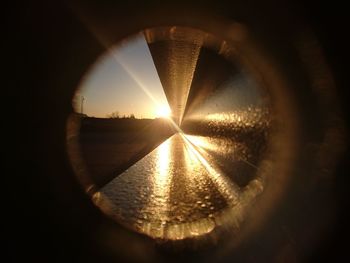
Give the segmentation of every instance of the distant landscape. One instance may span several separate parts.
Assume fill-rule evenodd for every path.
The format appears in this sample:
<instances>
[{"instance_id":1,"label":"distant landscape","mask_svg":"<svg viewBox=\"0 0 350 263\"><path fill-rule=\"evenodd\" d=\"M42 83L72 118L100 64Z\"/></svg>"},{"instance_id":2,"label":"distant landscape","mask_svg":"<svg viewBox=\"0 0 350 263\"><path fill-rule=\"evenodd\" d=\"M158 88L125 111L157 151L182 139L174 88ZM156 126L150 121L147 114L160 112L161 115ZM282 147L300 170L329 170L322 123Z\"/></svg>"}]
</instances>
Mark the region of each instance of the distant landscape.
<instances>
[{"instance_id":1,"label":"distant landscape","mask_svg":"<svg viewBox=\"0 0 350 263\"><path fill-rule=\"evenodd\" d=\"M77 134L78 149L87 169L89 175L97 187L101 187L134 164L154 149L174 133L168 120L163 118L151 119L136 119L133 115L125 117L96 118L77 115L75 122L80 119Z\"/></svg>"}]
</instances>

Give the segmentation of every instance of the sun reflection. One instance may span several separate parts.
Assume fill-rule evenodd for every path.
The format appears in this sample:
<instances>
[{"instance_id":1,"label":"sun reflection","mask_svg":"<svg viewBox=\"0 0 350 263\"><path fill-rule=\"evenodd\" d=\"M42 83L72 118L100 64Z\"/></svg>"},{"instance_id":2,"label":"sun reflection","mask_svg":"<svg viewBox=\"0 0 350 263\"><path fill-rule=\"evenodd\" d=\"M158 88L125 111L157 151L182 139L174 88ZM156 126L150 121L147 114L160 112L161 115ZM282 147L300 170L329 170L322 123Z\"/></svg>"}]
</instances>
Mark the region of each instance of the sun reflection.
<instances>
[{"instance_id":1,"label":"sun reflection","mask_svg":"<svg viewBox=\"0 0 350 263\"><path fill-rule=\"evenodd\" d=\"M226 199L231 205L235 205L239 194L239 187L232 182L227 179L225 175L219 172L217 168L213 167L215 163L211 159L211 164L207 161L205 157L199 152L206 152L198 146L193 144L187 137L188 136L184 134L180 134L189 150L198 160L203 167L205 168L215 184L217 188Z\"/></svg>"},{"instance_id":2,"label":"sun reflection","mask_svg":"<svg viewBox=\"0 0 350 263\"><path fill-rule=\"evenodd\" d=\"M201 48L203 45L203 41L206 35L203 31L174 26L172 27L163 27L155 29L149 29L145 30L145 36L162 84L171 109L174 121L179 125L181 124L187 101L191 85L197 65Z\"/></svg>"},{"instance_id":3,"label":"sun reflection","mask_svg":"<svg viewBox=\"0 0 350 263\"><path fill-rule=\"evenodd\" d=\"M214 149L211 142L203 137L186 135L181 130L175 123L171 121L178 133L169 138L153 151L102 188L99 197L100 204L102 204L102 197L109 208L106 212L120 222L139 232L154 238L169 240L176 240L200 236L216 231L217 227L233 221L231 225L238 229L244 217L246 208L255 197L263 189L262 184L259 180L254 180L245 187L241 188L224 174L216 163L216 160L207 149ZM216 152L221 152L220 148L215 148Z\"/></svg>"},{"instance_id":4,"label":"sun reflection","mask_svg":"<svg viewBox=\"0 0 350 263\"><path fill-rule=\"evenodd\" d=\"M177 125L173 123L178 133L169 138L153 151L102 188L96 202L107 207L104 211L123 224L128 227L153 238L169 240L179 240L194 237L203 236L209 233L216 233L219 226L228 224L237 229L244 218L248 206L263 189L262 181L258 178L253 180L243 188L239 186L225 175L216 163L216 158L211 155L207 148L214 149L210 140L199 136L185 135ZM216 152L221 152L220 148L215 148Z\"/></svg>"},{"instance_id":5,"label":"sun reflection","mask_svg":"<svg viewBox=\"0 0 350 263\"><path fill-rule=\"evenodd\" d=\"M223 205L217 204L217 208L214 208L214 201L210 198L222 198L220 193L213 189L210 196L204 192L209 192L207 172L195 156L189 157L192 153L188 149L179 135L175 135L159 146L154 153L156 160L156 168L151 176L152 190L148 203L143 206L139 214L148 220L137 221L135 227L143 233L156 238L169 239L177 240L197 236L203 235L212 231L216 227L213 218L214 209L218 209ZM191 165L184 165L183 161L187 162L191 159Z\"/></svg>"},{"instance_id":6,"label":"sun reflection","mask_svg":"<svg viewBox=\"0 0 350 263\"><path fill-rule=\"evenodd\" d=\"M192 144L197 146L197 148L203 150L201 151L208 154L212 153L225 159L233 162L236 161L242 161L257 170L257 166L250 162L249 159L252 155L251 151L246 144L235 141L225 138L215 138L211 137L190 135L186 135L186 137Z\"/></svg>"},{"instance_id":7,"label":"sun reflection","mask_svg":"<svg viewBox=\"0 0 350 263\"><path fill-rule=\"evenodd\" d=\"M95 197L95 203L119 222L130 228L154 238L169 240L178 240L205 235L212 232L216 232L217 227L233 221L232 227L238 228L244 217L246 207L263 189L262 181L255 179L244 188L240 188L227 178L215 164L215 160L202 148L189 140L188 135L177 133L168 139L152 152L102 188Z\"/></svg>"},{"instance_id":8,"label":"sun reflection","mask_svg":"<svg viewBox=\"0 0 350 263\"><path fill-rule=\"evenodd\" d=\"M165 229L169 219L168 210L169 212L169 198L170 184L172 179L172 175L169 170L170 169L171 147L171 140L169 139L163 143L153 152L156 160L155 163L156 167L150 175L150 180L152 189L148 201L140 211L140 215L143 217L143 221L136 221L135 227L140 229L140 231L156 238L164 238L165 234Z\"/></svg>"},{"instance_id":9,"label":"sun reflection","mask_svg":"<svg viewBox=\"0 0 350 263\"><path fill-rule=\"evenodd\" d=\"M169 171L170 167L169 167L171 155L171 141L168 139L162 144L158 147L157 152L157 159L156 163L157 167L155 172L153 175L153 183L154 181L153 193L156 198L156 201L161 203L164 202L164 205L159 209L157 217L163 222L168 219L167 212L168 211L167 204L168 203L163 200L167 200L169 195L170 187L171 174Z\"/></svg>"},{"instance_id":10,"label":"sun reflection","mask_svg":"<svg viewBox=\"0 0 350 263\"><path fill-rule=\"evenodd\" d=\"M158 147L157 151L158 161L157 160L159 175L159 179L162 180L168 176L170 156L170 139L168 139Z\"/></svg>"},{"instance_id":11,"label":"sun reflection","mask_svg":"<svg viewBox=\"0 0 350 263\"><path fill-rule=\"evenodd\" d=\"M204 123L209 123L212 125L216 125L220 127L225 126L245 128L269 127L271 119L269 118L271 115L268 108L251 107L247 107L246 109L230 111L217 112L206 114L202 113L205 111L198 113L194 113L187 117L187 121L197 121L199 120Z\"/></svg>"},{"instance_id":12,"label":"sun reflection","mask_svg":"<svg viewBox=\"0 0 350 263\"><path fill-rule=\"evenodd\" d=\"M167 123L171 123L177 133L166 140L155 149L134 163L123 172L115 175L114 179L93 193L93 202L107 214L128 228L156 239L177 240L203 236L209 233L221 233L219 228L230 221L237 230L244 219L245 214L255 197L264 190L264 181L258 176L248 180L244 185L238 183L233 174L240 174L236 171L243 170L242 175L247 178L247 163L254 168L254 177L258 170L257 162L250 163L249 155L256 146L256 141L252 148L246 141L246 129L251 133L257 127L268 127L268 110L257 103L250 106L251 99L239 106L231 104L231 93L221 93L227 99L220 101L211 99L194 111L187 111L183 123L182 119L187 106L190 89L195 83L194 75L199 72L197 62L205 63L205 50L201 48L204 35L200 32L197 39L188 38L181 29L174 27L167 33L171 37L164 42L162 31L146 31L148 49L159 75L158 84L164 88L163 97L167 102L158 98L147 80L143 78L135 68L133 61L114 54L114 58L125 72L150 99L154 105L149 110L155 109L155 116L168 119ZM186 121L197 121L192 135L185 134L181 129L191 133L186 127ZM244 95L247 89L241 84ZM235 140L240 135L240 140ZM168 59L164 59L164 53Z\"/></svg>"}]
</instances>

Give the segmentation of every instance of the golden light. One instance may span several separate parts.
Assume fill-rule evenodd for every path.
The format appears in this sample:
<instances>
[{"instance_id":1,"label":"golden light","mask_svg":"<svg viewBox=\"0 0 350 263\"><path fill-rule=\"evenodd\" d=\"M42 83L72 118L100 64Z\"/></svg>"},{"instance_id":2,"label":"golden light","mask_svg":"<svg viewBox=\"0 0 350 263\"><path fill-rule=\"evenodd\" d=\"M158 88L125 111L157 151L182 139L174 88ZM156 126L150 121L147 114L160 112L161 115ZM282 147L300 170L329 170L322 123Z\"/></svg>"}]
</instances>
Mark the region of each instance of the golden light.
<instances>
[{"instance_id":1,"label":"golden light","mask_svg":"<svg viewBox=\"0 0 350 263\"><path fill-rule=\"evenodd\" d=\"M156 116L156 117L163 118L170 118L171 116L171 111L169 106L164 104L165 105L162 105L158 106L158 107L155 112Z\"/></svg>"}]
</instances>

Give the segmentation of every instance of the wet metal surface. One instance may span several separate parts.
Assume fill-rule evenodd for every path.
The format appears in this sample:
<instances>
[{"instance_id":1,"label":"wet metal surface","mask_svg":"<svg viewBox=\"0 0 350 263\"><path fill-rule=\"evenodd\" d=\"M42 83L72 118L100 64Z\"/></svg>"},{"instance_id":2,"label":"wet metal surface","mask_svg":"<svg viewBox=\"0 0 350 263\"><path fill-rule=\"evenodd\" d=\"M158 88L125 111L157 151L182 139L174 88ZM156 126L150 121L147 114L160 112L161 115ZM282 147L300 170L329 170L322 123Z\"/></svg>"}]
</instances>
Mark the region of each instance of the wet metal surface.
<instances>
[{"instance_id":1,"label":"wet metal surface","mask_svg":"<svg viewBox=\"0 0 350 263\"><path fill-rule=\"evenodd\" d=\"M169 104L172 110L174 120L176 124L180 125L186 105L188 96L192 81L193 75L195 71L198 58L201 48L203 36L203 32L195 30L189 31L176 27L169 28L161 28L157 30L145 30L145 36L154 62Z\"/></svg>"},{"instance_id":2,"label":"wet metal surface","mask_svg":"<svg viewBox=\"0 0 350 263\"><path fill-rule=\"evenodd\" d=\"M121 174L115 173L115 178L98 190L93 196L94 203L116 221L131 229L154 238L169 240L179 240L213 233L222 226L238 229L256 198L265 188L265 180L259 171L260 164L264 160L269 138L272 119L269 104L269 98L257 79L234 58L234 49L228 47L226 41L219 41L210 35L198 30L178 27L164 27L145 30L144 34L172 113L169 122L177 133L165 141L152 151Z\"/></svg>"},{"instance_id":3,"label":"wet metal surface","mask_svg":"<svg viewBox=\"0 0 350 263\"><path fill-rule=\"evenodd\" d=\"M321 50L315 52L316 42L300 42L300 59L305 65L294 64L294 59L279 62L264 54L244 30L230 30L225 40L216 41L206 33L198 35L198 30L175 27L145 29L144 33L152 57L172 111L178 133L166 140L151 152L146 151L144 157L126 169L121 169L101 185L96 185L97 181L81 168L83 163L72 159L77 176L97 207L114 220L137 234L121 231L112 224L102 232L98 229L98 240L107 239L106 244L114 250L122 244L129 248L129 240L142 234L161 241L160 251L170 248L171 256L178 254L183 258L182 252L203 252L203 259L218 261L219 256L229 252L236 262L271 261L290 259L303 262L303 250L309 258L311 244L319 247L319 240L327 236L335 218L333 171L344 145L343 128L333 95L334 84L323 59ZM100 160L107 161L103 154L109 155L113 168L117 158L125 158L127 151L133 152L132 143L125 143L118 131L113 135L124 142L112 145L110 140L105 140L111 152L92 150L92 163ZM143 243L133 242L133 250L152 261L152 250L160 247L144 237L136 240L149 241L142 251ZM140 85L140 92L152 95L139 76L125 65L126 72ZM199 251L200 246L209 241L211 246ZM293 65L303 69L299 72L293 70ZM73 129L69 141L77 136ZM139 129L130 129L127 134L132 133ZM307 67L310 74L303 74ZM298 54L294 48L290 54ZM76 149L75 156L80 157ZM92 143L88 140L82 143Z\"/></svg>"},{"instance_id":4,"label":"wet metal surface","mask_svg":"<svg viewBox=\"0 0 350 263\"><path fill-rule=\"evenodd\" d=\"M95 202L114 218L128 226L140 232L156 238L169 239L181 239L205 234L211 232L216 226L221 224L223 213L235 209L241 210L242 198L246 203L262 191L262 184L255 180L253 190L249 188L250 196L246 196L245 189L239 187L231 180L219 171L214 161L202 146L206 146L216 151L220 151L215 144L203 137L188 136L184 134L175 134L147 156L102 188L95 196ZM230 213L231 219L241 215L242 210L234 214ZM231 145L230 150L235 150L234 145Z\"/></svg>"}]
</instances>

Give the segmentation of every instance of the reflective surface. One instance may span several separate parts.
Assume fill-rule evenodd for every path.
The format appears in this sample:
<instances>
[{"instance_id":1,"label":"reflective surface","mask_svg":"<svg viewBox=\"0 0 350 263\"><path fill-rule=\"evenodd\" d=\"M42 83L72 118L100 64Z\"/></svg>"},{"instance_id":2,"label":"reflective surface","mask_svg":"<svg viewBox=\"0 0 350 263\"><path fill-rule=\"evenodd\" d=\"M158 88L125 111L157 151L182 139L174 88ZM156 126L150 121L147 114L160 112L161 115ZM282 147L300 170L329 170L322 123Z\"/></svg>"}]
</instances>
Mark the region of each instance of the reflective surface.
<instances>
[{"instance_id":1,"label":"reflective surface","mask_svg":"<svg viewBox=\"0 0 350 263\"><path fill-rule=\"evenodd\" d=\"M4 123L9 145L5 150L10 176L2 175L10 181L5 201L11 212L4 216L9 219L5 232L9 253L15 262L41 261L46 262L144 262L341 262L348 257L343 240L347 240L349 187L348 180L349 154L340 155L348 142L348 132L342 125L343 113L348 114L348 71L343 63L348 46L344 40L347 31L344 22L346 8L332 2L314 4L307 1L172 1L145 1L137 6L125 1L74 1L44 1L28 2L8 11L13 15L6 25L13 26L12 35L5 34L8 80L4 88L10 96ZM79 80L95 72L87 71L100 55L105 54L125 37L143 29L161 25L180 25L197 28L222 37L234 48L239 56L251 62L266 84L273 106L270 117L280 117L270 127L280 135L268 137L284 151L268 151L274 158L262 179L258 174L268 156L256 154L255 146L259 140L255 133L246 133L245 140L237 138L240 131L237 127L228 135L223 136L231 125L223 125L223 120L237 120L244 131L250 131L247 120L257 122L258 118L238 118L236 109L221 109L215 112L203 110L198 118L194 114L199 105L209 99L212 103L219 77L228 73L215 63L203 63L204 57L220 57L216 51L204 56L201 48L189 94L191 102L185 117L211 129L207 133L197 134L196 124L184 130L189 139L215 157L215 169L238 185L242 194L256 179L263 184L263 193L257 196L255 204L268 204L271 208L267 216L262 205L254 213L254 206L247 208L252 214L243 218L239 233L232 234L229 228L225 237L202 249L198 248L202 240L197 236L190 241L158 242L141 234L129 223L130 231L120 225L120 220L110 220L93 205L76 182L79 169L73 159L69 165L64 137L65 120L72 111L69 106ZM104 168L105 161L110 161L107 166L118 170L117 165L132 155L132 150L143 152L143 141L150 137L141 129L134 129L147 135L135 139L129 130L108 133L101 129L94 133L83 128L78 134L91 155L81 160L96 168L95 162ZM140 118L135 110L124 109L115 98L136 104L137 95L129 101L124 98L127 89L144 96L143 90L133 86L123 85L127 73L121 70L110 71L116 77L114 93L105 93L116 107L105 112L119 111L120 115L133 113ZM211 108L220 107L238 97L231 92L221 96ZM262 221L261 226L250 235L245 235L248 223ZM242 202L238 202L231 209L223 208L221 212L234 217ZM93 183L103 184L105 180L96 181L91 175L94 170L86 170L85 176ZM249 35L236 29L235 19L245 23L244 27ZM249 39L240 45L231 45L234 38ZM85 113L92 101L87 96L83 108ZM79 12L75 13L67 4L75 3ZM97 41L101 39L110 41L108 47ZM271 186L274 182L280 194L275 194ZM217 213L213 233L219 226ZM103 85L95 85L97 91L103 90ZM114 172L112 180L123 173ZM133 195L129 204L140 196ZM83 122L94 122L88 116ZM254 160L253 156L259 156L262 161ZM239 112L246 112L248 108L240 108ZM297 8L298 3L309 7ZM75 138L68 132L70 142ZM313 35L313 29L322 42ZM133 53L137 60L143 58ZM229 247L233 243L240 243L234 247ZM289 178L285 184L282 178ZM263 199L270 194L270 200ZM223 111L227 117L221 118ZM193 93L196 84L198 91Z\"/></svg>"},{"instance_id":2,"label":"reflective surface","mask_svg":"<svg viewBox=\"0 0 350 263\"><path fill-rule=\"evenodd\" d=\"M153 237L168 239L181 239L205 234L210 232L227 217L236 222L238 228L244 209L244 205L248 203L263 190L262 182L257 179L252 181L248 187L242 189L218 170L212 157L203 150L206 146L216 151L220 151L219 147L206 138L181 134L175 134L147 156L102 188L94 197L95 202L114 218L128 226ZM245 158L241 152L236 158ZM235 151L235 145L231 145L230 150Z\"/></svg>"},{"instance_id":3,"label":"reflective surface","mask_svg":"<svg viewBox=\"0 0 350 263\"><path fill-rule=\"evenodd\" d=\"M145 30L144 34L148 44L164 90L169 104L172 110L173 119L177 125L180 125L182 120L194 73L196 69L198 58L203 44L204 32L197 30L186 30L175 26L170 28L166 27L148 30Z\"/></svg>"},{"instance_id":4,"label":"reflective surface","mask_svg":"<svg viewBox=\"0 0 350 263\"><path fill-rule=\"evenodd\" d=\"M279 190L283 188L283 175L274 183L274 169L280 169L273 158L288 158L280 146L276 147L280 140L276 136L273 145L270 139L286 127L276 125L276 120L281 117L271 103L271 95L265 81L248 62L241 59L239 51L242 44L235 38L229 42L208 33L195 29L183 27L160 27L145 30L137 38L140 42L143 36L146 42L165 95L171 109L171 116L163 119L163 124L139 119L124 120L117 118L105 121L95 118L84 117L80 129L80 143L83 154L89 162L86 170L90 177L80 173L80 180L96 205L106 214L125 227L153 238L164 240L181 240L197 237L216 236L223 232L236 233L251 213L263 217L265 212L254 207L261 193L268 191L268 185L278 185ZM142 79L135 68L116 57L116 60L135 81L140 91L153 98L151 90ZM105 164L108 158L108 165L110 174L98 174L90 171L103 169L96 164ZM137 128L141 122L149 123L154 129ZM116 86L123 94L124 88L116 82ZM246 31L237 25L236 32ZM101 149L98 154L91 149ZM140 146L150 144L149 148ZM110 154L104 157L105 152Z\"/></svg>"}]
</instances>

